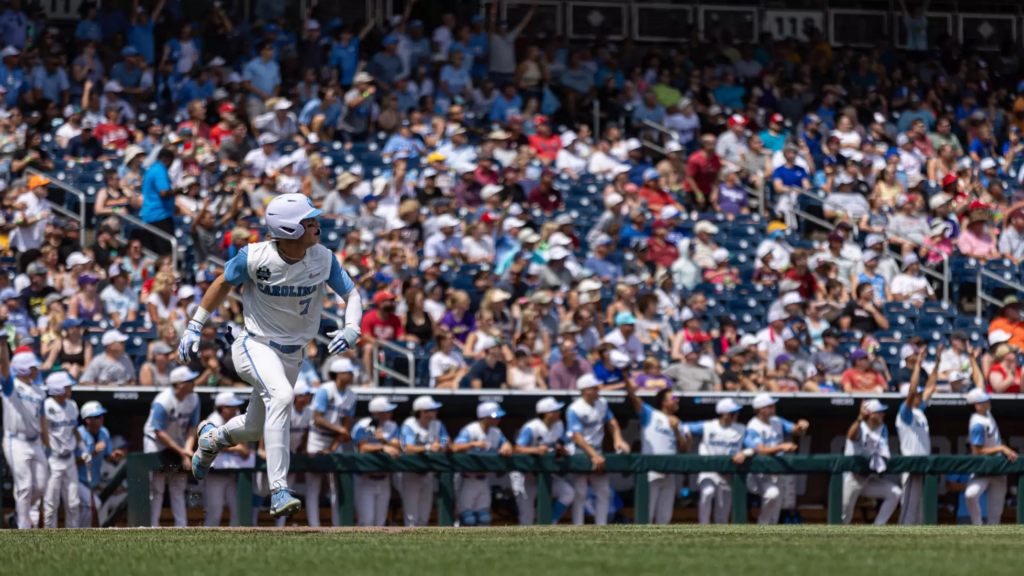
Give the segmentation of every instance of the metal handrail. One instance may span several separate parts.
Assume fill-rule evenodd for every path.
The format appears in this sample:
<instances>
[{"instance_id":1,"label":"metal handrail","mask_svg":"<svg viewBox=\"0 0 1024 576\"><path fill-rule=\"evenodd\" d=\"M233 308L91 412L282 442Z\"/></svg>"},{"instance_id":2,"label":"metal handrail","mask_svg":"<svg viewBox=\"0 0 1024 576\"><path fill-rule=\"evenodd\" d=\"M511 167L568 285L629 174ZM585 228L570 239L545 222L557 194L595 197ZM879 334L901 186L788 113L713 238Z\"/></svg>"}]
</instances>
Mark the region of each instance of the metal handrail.
<instances>
[{"instance_id":1,"label":"metal handrail","mask_svg":"<svg viewBox=\"0 0 1024 576\"><path fill-rule=\"evenodd\" d=\"M78 206L79 212L77 219L80 225L79 241L82 248L86 247L85 235L84 232L86 228L86 194L82 191L75 188L59 180L53 179L47 174L31 167L25 167L25 173L46 178L50 181L50 185L56 186L74 195L78 198ZM51 206L52 209L62 214L75 218L70 211L65 210L61 207Z\"/></svg>"},{"instance_id":2,"label":"metal handrail","mask_svg":"<svg viewBox=\"0 0 1024 576\"><path fill-rule=\"evenodd\" d=\"M177 270L179 244L177 239L174 235L170 234L151 225L134 216L124 213L118 213L117 217L141 228L157 236L166 240L171 243L172 251L172 269Z\"/></svg>"},{"instance_id":3,"label":"metal handrail","mask_svg":"<svg viewBox=\"0 0 1024 576\"><path fill-rule=\"evenodd\" d=\"M659 124L653 122L649 120L645 119L641 123L648 127L668 136L672 139L678 141L679 135L676 131L669 129Z\"/></svg>"},{"instance_id":4,"label":"metal handrail","mask_svg":"<svg viewBox=\"0 0 1024 576\"><path fill-rule=\"evenodd\" d=\"M996 281L1019 292L1024 292L1024 285L1006 279L985 268L979 262L978 274L976 279L977 293L979 300L983 300L989 303L1001 306L1002 302L983 293L983 278L988 278ZM981 319L983 307L980 302L976 307L976 318Z\"/></svg>"},{"instance_id":5,"label":"metal handrail","mask_svg":"<svg viewBox=\"0 0 1024 576\"><path fill-rule=\"evenodd\" d=\"M415 357L409 349L398 345L392 342L383 341L378 339L374 342L372 350L372 385L379 385L379 377L381 373L406 383L410 388L415 387ZM397 353L404 355L407 359L408 374L404 375L387 367L380 363L380 348L387 348Z\"/></svg>"}]
</instances>

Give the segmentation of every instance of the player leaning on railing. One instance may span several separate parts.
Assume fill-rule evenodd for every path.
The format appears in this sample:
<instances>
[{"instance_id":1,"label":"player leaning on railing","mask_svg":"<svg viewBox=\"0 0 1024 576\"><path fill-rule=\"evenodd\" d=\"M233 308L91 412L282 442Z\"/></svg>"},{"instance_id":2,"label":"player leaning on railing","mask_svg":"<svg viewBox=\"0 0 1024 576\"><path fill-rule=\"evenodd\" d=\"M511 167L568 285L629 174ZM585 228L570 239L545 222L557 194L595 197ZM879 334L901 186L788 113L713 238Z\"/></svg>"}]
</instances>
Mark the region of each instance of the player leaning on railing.
<instances>
[{"instance_id":1,"label":"player leaning on railing","mask_svg":"<svg viewBox=\"0 0 1024 576\"><path fill-rule=\"evenodd\" d=\"M239 375L253 387L254 394L246 411L219 427L207 422L199 423L199 448L193 457L192 468L196 479L204 478L219 451L240 443L265 440L269 481L272 491L271 516L291 515L301 505L288 488L286 475L289 467L289 417L295 383L304 351L319 329L325 283L346 301L345 326L331 334L330 355L352 349L360 335L362 303L352 281L329 249L320 244L320 226L317 218L322 214L305 195L293 193L278 196L267 205L266 220L272 240L248 245L226 264L224 272L212 284L182 337L178 352L183 365L197 349L200 333L210 314L222 304L232 287L244 284L243 296L245 333L234 342L232 352Z\"/></svg>"}]
</instances>

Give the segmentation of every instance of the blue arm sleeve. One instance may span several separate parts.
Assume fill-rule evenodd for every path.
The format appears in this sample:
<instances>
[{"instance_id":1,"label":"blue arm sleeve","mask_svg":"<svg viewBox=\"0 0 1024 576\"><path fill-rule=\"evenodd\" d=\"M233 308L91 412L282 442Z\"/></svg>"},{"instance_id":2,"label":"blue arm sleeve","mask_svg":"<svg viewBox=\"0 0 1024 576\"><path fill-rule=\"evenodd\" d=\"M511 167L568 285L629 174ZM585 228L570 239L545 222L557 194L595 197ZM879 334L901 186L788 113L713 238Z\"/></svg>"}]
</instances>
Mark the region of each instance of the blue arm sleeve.
<instances>
[{"instance_id":1,"label":"blue arm sleeve","mask_svg":"<svg viewBox=\"0 0 1024 576\"><path fill-rule=\"evenodd\" d=\"M900 419L906 424L911 424L913 420L913 414L911 409L907 405L905 401L900 404L898 415Z\"/></svg>"},{"instance_id":2,"label":"blue arm sleeve","mask_svg":"<svg viewBox=\"0 0 1024 576\"><path fill-rule=\"evenodd\" d=\"M401 429L400 441L403 449L408 445L416 445L416 436L412 428L404 424Z\"/></svg>"},{"instance_id":3,"label":"blue arm sleeve","mask_svg":"<svg viewBox=\"0 0 1024 576\"><path fill-rule=\"evenodd\" d=\"M352 435L353 437L353 441L357 444L362 441L370 438L364 426L359 425L355 425Z\"/></svg>"},{"instance_id":4,"label":"blue arm sleeve","mask_svg":"<svg viewBox=\"0 0 1024 576\"><path fill-rule=\"evenodd\" d=\"M762 440L761 436L754 430L748 428L744 436L743 443L745 448L749 448L756 449L762 444L761 440Z\"/></svg>"},{"instance_id":5,"label":"blue arm sleeve","mask_svg":"<svg viewBox=\"0 0 1024 576\"><path fill-rule=\"evenodd\" d=\"M500 433L500 445L503 445L508 442L508 441L504 433L499 431Z\"/></svg>"},{"instance_id":6,"label":"blue arm sleeve","mask_svg":"<svg viewBox=\"0 0 1024 576\"><path fill-rule=\"evenodd\" d=\"M442 446L446 446L450 444L451 439L449 434L444 424L440 423L439 440Z\"/></svg>"},{"instance_id":7,"label":"blue arm sleeve","mask_svg":"<svg viewBox=\"0 0 1024 576\"><path fill-rule=\"evenodd\" d=\"M882 427L881 434L881 438L884 440L888 440L889 437L887 425L883 424Z\"/></svg>"},{"instance_id":8,"label":"blue arm sleeve","mask_svg":"<svg viewBox=\"0 0 1024 576\"><path fill-rule=\"evenodd\" d=\"M106 446L102 454L103 458L112 454L114 450L112 444L109 432L105 427L100 429L99 436L101 441L105 442Z\"/></svg>"},{"instance_id":9,"label":"blue arm sleeve","mask_svg":"<svg viewBox=\"0 0 1024 576\"><path fill-rule=\"evenodd\" d=\"M328 395L326 390L321 387L314 395L312 405L314 412L326 413L328 405Z\"/></svg>"},{"instance_id":10,"label":"blue arm sleeve","mask_svg":"<svg viewBox=\"0 0 1024 576\"><path fill-rule=\"evenodd\" d=\"M456 437L454 441L455 444L462 444L470 442L470 438L467 429L463 428Z\"/></svg>"},{"instance_id":11,"label":"blue arm sleeve","mask_svg":"<svg viewBox=\"0 0 1024 576\"><path fill-rule=\"evenodd\" d=\"M200 421L200 407L198 403L193 412L189 422L189 427L197 427Z\"/></svg>"},{"instance_id":12,"label":"blue arm sleeve","mask_svg":"<svg viewBox=\"0 0 1024 576\"><path fill-rule=\"evenodd\" d=\"M247 262L248 246L244 247L232 258L225 264L224 278L231 286L237 286L242 284L249 279Z\"/></svg>"},{"instance_id":13,"label":"blue arm sleeve","mask_svg":"<svg viewBox=\"0 0 1024 576\"><path fill-rule=\"evenodd\" d=\"M794 423L788 420L782 418L778 418L782 426L784 434L791 434L794 427Z\"/></svg>"},{"instance_id":14,"label":"blue arm sleeve","mask_svg":"<svg viewBox=\"0 0 1024 576\"><path fill-rule=\"evenodd\" d=\"M165 430L167 425L167 413L164 407L160 404L154 404L152 410L151 424L155 430Z\"/></svg>"},{"instance_id":15,"label":"blue arm sleeve","mask_svg":"<svg viewBox=\"0 0 1024 576\"><path fill-rule=\"evenodd\" d=\"M613 416L610 409L606 409L602 422L606 423L612 420Z\"/></svg>"},{"instance_id":16,"label":"blue arm sleeve","mask_svg":"<svg viewBox=\"0 0 1024 576\"><path fill-rule=\"evenodd\" d=\"M970 429L970 440L972 446L984 446L985 434L984 427L980 424L973 424Z\"/></svg>"},{"instance_id":17,"label":"blue arm sleeve","mask_svg":"<svg viewBox=\"0 0 1024 576\"><path fill-rule=\"evenodd\" d=\"M13 391L13 385L14 379L11 377L5 377L7 378L0 377L0 388L2 391L3 396L10 396Z\"/></svg>"},{"instance_id":18,"label":"blue arm sleeve","mask_svg":"<svg viewBox=\"0 0 1024 576\"><path fill-rule=\"evenodd\" d=\"M566 411L567 425L568 423L567 429L569 434L582 433L584 429L583 425L581 421L574 411L570 410Z\"/></svg>"},{"instance_id":19,"label":"blue arm sleeve","mask_svg":"<svg viewBox=\"0 0 1024 576\"><path fill-rule=\"evenodd\" d=\"M686 423L682 424L689 434L694 435L703 435L704 422L693 422L691 423Z\"/></svg>"},{"instance_id":20,"label":"blue arm sleeve","mask_svg":"<svg viewBox=\"0 0 1024 576\"><path fill-rule=\"evenodd\" d=\"M516 439L516 444L520 446L530 446L532 439L532 430L528 427L524 426L520 431Z\"/></svg>"},{"instance_id":21,"label":"blue arm sleeve","mask_svg":"<svg viewBox=\"0 0 1024 576\"><path fill-rule=\"evenodd\" d=\"M337 295L344 296L350 293L354 288L354 283L339 263L336 257L332 256L332 261L330 273L326 283Z\"/></svg>"},{"instance_id":22,"label":"blue arm sleeve","mask_svg":"<svg viewBox=\"0 0 1024 576\"><path fill-rule=\"evenodd\" d=\"M653 410L650 405L642 402L642 406L638 416L640 416L641 424L642 428L648 426L650 423Z\"/></svg>"}]
</instances>

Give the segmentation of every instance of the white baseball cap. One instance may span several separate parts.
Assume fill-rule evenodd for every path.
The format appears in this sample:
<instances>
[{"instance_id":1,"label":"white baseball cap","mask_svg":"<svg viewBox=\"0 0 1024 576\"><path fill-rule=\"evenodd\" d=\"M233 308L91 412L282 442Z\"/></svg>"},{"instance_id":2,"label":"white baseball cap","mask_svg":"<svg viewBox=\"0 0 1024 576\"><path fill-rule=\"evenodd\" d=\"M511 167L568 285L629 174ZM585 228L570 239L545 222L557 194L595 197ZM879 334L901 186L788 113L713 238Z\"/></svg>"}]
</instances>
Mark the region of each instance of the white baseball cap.
<instances>
[{"instance_id":1,"label":"white baseball cap","mask_svg":"<svg viewBox=\"0 0 1024 576\"><path fill-rule=\"evenodd\" d=\"M565 247L573 245L572 239L560 232L555 232L549 237L548 242L549 246L560 246Z\"/></svg>"},{"instance_id":2,"label":"white baseball cap","mask_svg":"<svg viewBox=\"0 0 1024 576\"><path fill-rule=\"evenodd\" d=\"M571 254L567 249L561 246L556 246L550 250L548 257L549 261L567 259Z\"/></svg>"},{"instance_id":3,"label":"white baseball cap","mask_svg":"<svg viewBox=\"0 0 1024 576\"><path fill-rule=\"evenodd\" d=\"M773 322L785 320L789 316L783 312L776 310L770 310L768 318L769 323L773 323Z\"/></svg>"},{"instance_id":4,"label":"white baseball cap","mask_svg":"<svg viewBox=\"0 0 1024 576\"><path fill-rule=\"evenodd\" d=\"M201 373L192 370L187 366L179 366L171 371L169 378L170 383L173 384L188 382L196 379Z\"/></svg>"},{"instance_id":5,"label":"white baseball cap","mask_svg":"<svg viewBox=\"0 0 1024 576\"><path fill-rule=\"evenodd\" d=\"M443 405L428 395L427 395L416 398L412 405L413 412L420 411L438 410Z\"/></svg>"},{"instance_id":6,"label":"white baseball cap","mask_svg":"<svg viewBox=\"0 0 1024 576\"><path fill-rule=\"evenodd\" d=\"M596 280L590 279L584 279L579 283L578 290L580 292L591 292L601 290L602 286L602 283Z\"/></svg>"},{"instance_id":7,"label":"white baseball cap","mask_svg":"<svg viewBox=\"0 0 1024 576\"><path fill-rule=\"evenodd\" d=\"M66 260L66 266L71 267L77 265L83 265L91 263L93 259L81 252L76 251L69 254Z\"/></svg>"},{"instance_id":8,"label":"white baseball cap","mask_svg":"<svg viewBox=\"0 0 1024 576\"><path fill-rule=\"evenodd\" d=\"M58 371L49 374L45 380L47 391L50 396L55 396L63 394L66 388L72 386L77 383L66 371Z\"/></svg>"},{"instance_id":9,"label":"white baseball cap","mask_svg":"<svg viewBox=\"0 0 1024 576\"><path fill-rule=\"evenodd\" d=\"M41 363L34 353L30 352L21 352L14 355L11 360L11 369L14 374L18 376L24 376L30 374L32 368L38 368Z\"/></svg>"},{"instance_id":10,"label":"white baseball cap","mask_svg":"<svg viewBox=\"0 0 1024 576\"><path fill-rule=\"evenodd\" d=\"M516 228L522 228L527 223L522 220L515 217L509 217L504 220L502 224L502 228L506 233L510 230Z\"/></svg>"},{"instance_id":11,"label":"white baseball cap","mask_svg":"<svg viewBox=\"0 0 1024 576\"><path fill-rule=\"evenodd\" d=\"M453 216L448 214L444 214L437 219L436 225L440 228L444 228L457 227L459 224L459 220Z\"/></svg>"},{"instance_id":12,"label":"white baseball cap","mask_svg":"<svg viewBox=\"0 0 1024 576\"><path fill-rule=\"evenodd\" d=\"M115 329L105 331L101 339L102 346L108 346L114 343L126 342L130 337Z\"/></svg>"},{"instance_id":13,"label":"white baseball cap","mask_svg":"<svg viewBox=\"0 0 1024 576\"><path fill-rule=\"evenodd\" d=\"M329 372L334 373L353 373L356 369L351 360L347 358L340 357L333 360L329 366Z\"/></svg>"},{"instance_id":14,"label":"white baseball cap","mask_svg":"<svg viewBox=\"0 0 1024 576\"><path fill-rule=\"evenodd\" d=\"M490 184L483 187L480 193L481 200L485 201L494 196L498 194L503 190L502 186L494 184Z\"/></svg>"},{"instance_id":15,"label":"white baseball cap","mask_svg":"<svg viewBox=\"0 0 1024 576\"><path fill-rule=\"evenodd\" d=\"M1012 335L1003 330L993 330L988 336L988 342L990 346L993 346L1000 343L1009 341Z\"/></svg>"},{"instance_id":16,"label":"white baseball cap","mask_svg":"<svg viewBox=\"0 0 1024 576\"><path fill-rule=\"evenodd\" d=\"M990 395L982 389L978 388L972 388L966 396L966 402L968 405L972 405L988 401L992 398Z\"/></svg>"},{"instance_id":17,"label":"white baseball cap","mask_svg":"<svg viewBox=\"0 0 1024 576\"><path fill-rule=\"evenodd\" d=\"M876 399L870 399L864 402L864 408L870 413L875 413L885 411L888 407Z\"/></svg>"},{"instance_id":18,"label":"white baseball cap","mask_svg":"<svg viewBox=\"0 0 1024 576\"><path fill-rule=\"evenodd\" d=\"M719 229L716 225L711 222L707 220L702 220L697 223L695 227L695 233L708 233L713 235L718 233Z\"/></svg>"},{"instance_id":19,"label":"white baseball cap","mask_svg":"<svg viewBox=\"0 0 1024 576\"><path fill-rule=\"evenodd\" d=\"M979 164L979 170L984 171L990 169L996 168L997 164L996 160L990 157L988 157L981 160Z\"/></svg>"},{"instance_id":20,"label":"white baseball cap","mask_svg":"<svg viewBox=\"0 0 1024 576\"><path fill-rule=\"evenodd\" d=\"M191 298L195 297L196 293L195 288L189 285L185 285L180 287L177 292L177 297L180 299Z\"/></svg>"},{"instance_id":21,"label":"white baseball cap","mask_svg":"<svg viewBox=\"0 0 1024 576\"><path fill-rule=\"evenodd\" d=\"M624 368L630 365L630 357L625 353L618 350L612 350L609 354L610 361L615 368ZM578 387L579 382L577 380L577 385Z\"/></svg>"},{"instance_id":22,"label":"white baseball cap","mask_svg":"<svg viewBox=\"0 0 1024 576\"><path fill-rule=\"evenodd\" d=\"M754 398L752 402L752 407L756 410L775 404L777 401L777 399L766 393L758 393Z\"/></svg>"},{"instance_id":23,"label":"white baseball cap","mask_svg":"<svg viewBox=\"0 0 1024 576\"><path fill-rule=\"evenodd\" d=\"M611 193L606 196L604 200L604 205L607 209L624 202L624 198L621 194L617 193Z\"/></svg>"},{"instance_id":24,"label":"white baseball cap","mask_svg":"<svg viewBox=\"0 0 1024 576\"><path fill-rule=\"evenodd\" d=\"M905 360L919 351L914 345L910 344L904 344L900 349L899 355L901 360Z\"/></svg>"},{"instance_id":25,"label":"white baseball cap","mask_svg":"<svg viewBox=\"0 0 1024 576\"><path fill-rule=\"evenodd\" d=\"M476 411L476 415L478 419L485 418L500 418L504 416L505 412L497 402L483 402L478 405Z\"/></svg>"},{"instance_id":26,"label":"white baseball cap","mask_svg":"<svg viewBox=\"0 0 1024 576\"><path fill-rule=\"evenodd\" d=\"M215 397L214 404L217 408L226 406L229 407L240 406L245 403L243 400L239 399L235 393L230 391L225 391L217 394Z\"/></svg>"},{"instance_id":27,"label":"white baseball cap","mask_svg":"<svg viewBox=\"0 0 1024 576\"><path fill-rule=\"evenodd\" d=\"M717 414L722 414L738 412L743 407L731 398L723 398L716 403L715 409Z\"/></svg>"},{"instance_id":28,"label":"white baseball cap","mask_svg":"<svg viewBox=\"0 0 1024 576\"><path fill-rule=\"evenodd\" d=\"M681 214L680 210L674 206L670 205L662 208L659 214L660 219L667 220L680 216Z\"/></svg>"},{"instance_id":29,"label":"white baseball cap","mask_svg":"<svg viewBox=\"0 0 1024 576\"><path fill-rule=\"evenodd\" d=\"M293 389L293 396L302 396L309 395L313 394L313 390L307 383L303 381L298 381Z\"/></svg>"},{"instance_id":30,"label":"white baseball cap","mask_svg":"<svg viewBox=\"0 0 1024 576\"><path fill-rule=\"evenodd\" d=\"M371 399L368 408L371 413L381 413L393 411L397 406L389 401L386 397L380 396Z\"/></svg>"},{"instance_id":31,"label":"white baseball cap","mask_svg":"<svg viewBox=\"0 0 1024 576\"><path fill-rule=\"evenodd\" d=\"M576 389L581 390L592 388L600 385L600 383L596 377L592 374L588 373L581 376L576 380Z\"/></svg>"},{"instance_id":32,"label":"white baseball cap","mask_svg":"<svg viewBox=\"0 0 1024 576\"><path fill-rule=\"evenodd\" d=\"M699 352L699 350L693 342L688 341L683 343L681 347L681 351L683 355L688 355L694 353Z\"/></svg>"},{"instance_id":33,"label":"white baseball cap","mask_svg":"<svg viewBox=\"0 0 1024 576\"><path fill-rule=\"evenodd\" d=\"M544 397L536 403L536 412L539 414L543 414L553 412L561 409L564 407L564 403L558 401L553 397Z\"/></svg>"},{"instance_id":34,"label":"white baseball cap","mask_svg":"<svg viewBox=\"0 0 1024 576\"><path fill-rule=\"evenodd\" d=\"M91 401L84 403L80 410L80 414L82 418L91 418L103 415L107 412L100 402L96 401Z\"/></svg>"},{"instance_id":35,"label":"white baseball cap","mask_svg":"<svg viewBox=\"0 0 1024 576\"><path fill-rule=\"evenodd\" d=\"M804 298L797 292L789 292L784 295L782 299L782 303L784 307L795 304L801 304L805 302Z\"/></svg>"}]
</instances>

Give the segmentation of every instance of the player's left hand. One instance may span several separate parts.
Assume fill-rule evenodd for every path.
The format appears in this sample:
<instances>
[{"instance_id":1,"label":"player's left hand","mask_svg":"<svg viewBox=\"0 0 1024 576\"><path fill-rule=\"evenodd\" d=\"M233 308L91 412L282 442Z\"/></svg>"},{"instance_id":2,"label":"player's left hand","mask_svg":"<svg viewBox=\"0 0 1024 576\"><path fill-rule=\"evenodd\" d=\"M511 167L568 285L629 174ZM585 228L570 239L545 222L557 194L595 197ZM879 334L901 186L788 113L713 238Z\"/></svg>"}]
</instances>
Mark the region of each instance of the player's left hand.
<instances>
[{"instance_id":1,"label":"player's left hand","mask_svg":"<svg viewBox=\"0 0 1024 576\"><path fill-rule=\"evenodd\" d=\"M357 341L360 335L360 328L350 325L346 325L343 329L334 331L327 334L332 340L328 348L329 354L333 355L341 353L354 348Z\"/></svg>"},{"instance_id":2,"label":"player's left hand","mask_svg":"<svg viewBox=\"0 0 1024 576\"><path fill-rule=\"evenodd\" d=\"M623 454L630 454L630 448L629 444L624 441L618 441L613 444L616 452Z\"/></svg>"}]
</instances>

